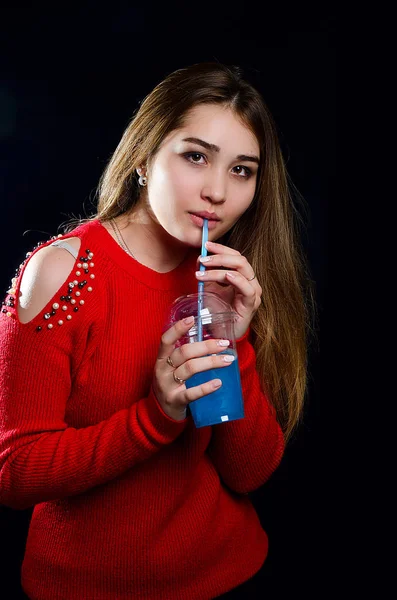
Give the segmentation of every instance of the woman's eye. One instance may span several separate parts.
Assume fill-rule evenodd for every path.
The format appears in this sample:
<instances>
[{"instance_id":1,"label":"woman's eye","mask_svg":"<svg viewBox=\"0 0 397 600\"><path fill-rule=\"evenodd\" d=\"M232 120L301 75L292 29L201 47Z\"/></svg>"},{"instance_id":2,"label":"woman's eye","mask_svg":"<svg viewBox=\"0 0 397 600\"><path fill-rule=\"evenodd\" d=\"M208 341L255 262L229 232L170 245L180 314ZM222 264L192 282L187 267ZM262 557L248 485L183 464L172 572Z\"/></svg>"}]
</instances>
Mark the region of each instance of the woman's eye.
<instances>
[{"instance_id":1,"label":"woman's eye","mask_svg":"<svg viewBox=\"0 0 397 600\"><path fill-rule=\"evenodd\" d=\"M183 155L191 162L196 163L199 161L195 160L190 160L190 158L194 157L205 158L203 154L195 152L190 152Z\"/></svg>"},{"instance_id":2,"label":"woman's eye","mask_svg":"<svg viewBox=\"0 0 397 600\"><path fill-rule=\"evenodd\" d=\"M246 178L250 177L252 174L252 170L247 167L239 165L240 166L235 167L235 169L244 169L246 174L243 176Z\"/></svg>"},{"instance_id":3,"label":"woman's eye","mask_svg":"<svg viewBox=\"0 0 397 600\"><path fill-rule=\"evenodd\" d=\"M204 163L199 163L199 159L202 158L207 158L203 154L196 152L188 152L190 153L185 153L183 156L190 162L194 164L202 164ZM244 178L248 179L252 174L252 170L247 167L240 165L237 166L233 168L236 169L240 169L244 171L246 175L241 175L238 173L239 178Z\"/></svg>"}]
</instances>

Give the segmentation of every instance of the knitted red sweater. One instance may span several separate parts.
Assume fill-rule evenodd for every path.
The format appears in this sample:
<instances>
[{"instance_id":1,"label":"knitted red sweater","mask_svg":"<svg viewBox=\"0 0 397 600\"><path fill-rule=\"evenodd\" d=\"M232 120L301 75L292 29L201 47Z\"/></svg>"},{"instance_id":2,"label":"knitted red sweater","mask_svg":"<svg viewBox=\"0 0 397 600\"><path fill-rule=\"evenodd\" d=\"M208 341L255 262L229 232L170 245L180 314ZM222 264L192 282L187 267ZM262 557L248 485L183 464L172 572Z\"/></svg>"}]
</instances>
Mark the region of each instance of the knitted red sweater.
<instances>
[{"instance_id":1,"label":"knitted red sweater","mask_svg":"<svg viewBox=\"0 0 397 600\"><path fill-rule=\"evenodd\" d=\"M194 250L171 272L161 274L140 264L122 250L98 220L82 224L61 238L77 236L81 239L80 252L70 276L41 313L26 325L19 322L15 307L26 258L0 312L0 503L18 509L34 506L22 570L22 585L30 599L38 600L112 600L134 599L166 600L209 600L240 584L259 570L267 555L267 538L247 494L265 482L280 462L284 446L283 436L268 401L262 392L255 366L255 354L247 334L237 344L246 415L243 420L197 429L190 416L178 423L163 412L150 386L167 310L175 297L198 290L194 271L199 250Z\"/></svg>"}]
</instances>

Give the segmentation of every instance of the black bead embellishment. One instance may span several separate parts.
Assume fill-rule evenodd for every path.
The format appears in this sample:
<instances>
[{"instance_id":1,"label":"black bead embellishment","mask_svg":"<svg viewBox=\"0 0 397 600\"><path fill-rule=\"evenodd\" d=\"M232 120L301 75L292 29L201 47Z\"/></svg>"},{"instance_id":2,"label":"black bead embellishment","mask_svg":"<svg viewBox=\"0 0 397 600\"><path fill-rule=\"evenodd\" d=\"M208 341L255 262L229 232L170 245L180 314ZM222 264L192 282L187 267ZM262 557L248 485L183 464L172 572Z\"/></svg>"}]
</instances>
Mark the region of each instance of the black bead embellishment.
<instances>
[{"instance_id":1,"label":"black bead embellishment","mask_svg":"<svg viewBox=\"0 0 397 600\"><path fill-rule=\"evenodd\" d=\"M79 310L79 307L75 306L77 307L74 307L73 311L76 312Z\"/></svg>"},{"instance_id":2,"label":"black bead embellishment","mask_svg":"<svg viewBox=\"0 0 397 600\"><path fill-rule=\"evenodd\" d=\"M52 310L50 314L52 316L56 315L56 311L54 310Z\"/></svg>"},{"instance_id":3,"label":"black bead embellishment","mask_svg":"<svg viewBox=\"0 0 397 600\"><path fill-rule=\"evenodd\" d=\"M4 313L7 313L7 309L2 309L3 314Z\"/></svg>"},{"instance_id":4,"label":"black bead embellishment","mask_svg":"<svg viewBox=\"0 0 397 600\"><path fill-rule=\"evenodd\" d=\"M42 329L41 325L40 327L39 325L36 329L36 331L41 331Z\"/></svg>"}]
</instances>

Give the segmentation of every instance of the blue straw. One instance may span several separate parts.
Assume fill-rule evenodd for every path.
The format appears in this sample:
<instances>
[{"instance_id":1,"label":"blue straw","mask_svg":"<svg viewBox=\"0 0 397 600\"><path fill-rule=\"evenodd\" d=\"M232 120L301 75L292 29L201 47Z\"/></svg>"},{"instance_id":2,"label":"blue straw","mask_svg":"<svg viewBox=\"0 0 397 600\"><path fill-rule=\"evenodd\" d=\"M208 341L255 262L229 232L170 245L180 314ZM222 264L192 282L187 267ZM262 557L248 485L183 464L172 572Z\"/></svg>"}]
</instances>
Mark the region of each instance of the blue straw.
<instances>
[{"instance_id":1,"label":"blue straw","mask_svg":"<svg viewBox=\"0 0 397 600\"><path fill-rule=\"evenodd\" d=\"M204 282L199 280L198 285L198 341L202 341L203 337L202 328L201 309L203 308L203 302ZM205 245L208 239L208 220L205 218L203 224L202 239L201 256L207 256L207 249ZM202 263L200 263L200 271L205 271L205 265Z\"/></svg>"}]
</instances>

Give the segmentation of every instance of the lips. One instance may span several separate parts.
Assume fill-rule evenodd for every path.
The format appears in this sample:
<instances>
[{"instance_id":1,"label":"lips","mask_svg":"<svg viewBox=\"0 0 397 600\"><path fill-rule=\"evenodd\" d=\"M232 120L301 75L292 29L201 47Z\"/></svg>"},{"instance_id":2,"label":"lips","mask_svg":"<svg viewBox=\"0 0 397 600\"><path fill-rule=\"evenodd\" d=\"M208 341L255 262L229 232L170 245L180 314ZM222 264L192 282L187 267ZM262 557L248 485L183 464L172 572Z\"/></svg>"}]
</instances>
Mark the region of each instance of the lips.
<instances>
[{"instance_id":1,"label":"lips","mask_svg":"<svg viewBox=\"0 0 397 600\"><path fill-rule=\"evenodd\" d=\"M193 213L189 213L190 218L193 223L197 226L201 228L203 227L204 223L204 218L198 215ZM208 230L211 230L217 227L219 220L209 219L208 220Z\"/></svg>"},{"instance_id":2,"label":"lips","mask_svg":"<svg viewBox=\"0 0 397 600\"><path fill-rule=\"evenodd\" d=\"M210 213L205 211L203 212L189 213L195 216L199 217L203 219L206 219L210 221L220 221L220 219L216 213Z\"/></svg>"}]
</instances>

